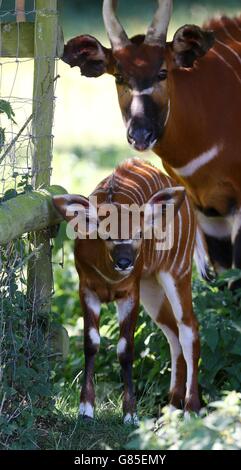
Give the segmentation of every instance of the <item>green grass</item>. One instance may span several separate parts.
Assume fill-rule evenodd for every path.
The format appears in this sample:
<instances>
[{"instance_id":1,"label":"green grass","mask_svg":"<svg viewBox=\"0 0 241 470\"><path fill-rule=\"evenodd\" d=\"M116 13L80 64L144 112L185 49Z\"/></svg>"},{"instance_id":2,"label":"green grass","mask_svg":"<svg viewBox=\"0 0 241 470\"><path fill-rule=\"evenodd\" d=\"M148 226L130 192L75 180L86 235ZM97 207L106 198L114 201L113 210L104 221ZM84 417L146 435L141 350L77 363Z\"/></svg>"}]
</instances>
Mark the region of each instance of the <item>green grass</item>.
<instances>
[{"instance_id":1,"label":"green grass","mask_svg":"<svg viewBox=\"0 0 241 470\"><path fill-rule=\"evenodd\" d=\"M113 401L107 401L97 407L95 418L91 420L85 420L77 415L77 409L69 407L68 399L57 401L53 413L38 421L37 440L32 442L35 449L56 450L124 450L128 449L139 450L224 450L241 450L241 395L234 392L225 395L223 399L214 403L208 408L202 410L200 416L191 415L187 423L181 411L170 413L167 407L163 409L160 417L156 416L154 420L141 415L140 425L136 427L129 425L124 425L122 421L120 401L118 397ZM145 409L138 408L140 413Z\"/></svg>"},{"instance_id":2,"label":"green grass","mask_svg":"<svg viewBox=\"0 0 241 470\"><path fill-rule=\"evenodd\" d=\"M129 441L129 435L132 430L130 426L123 426L120 414L110 403L107 403L97 410L96 418L92 421L87 421L80 417L76 418L76 414L69 410L63 414L60 410L55 416L53 422L42 423L39 429L39 435L42 431L43 438L39 440L38 445L41 449L54 450L89 450L112 449L124 449Z\"/></svg>"},{"instance_id":3,"label":"green grass","mask_svg":"<svg viewBox=\"0 0 241 470\"><path fill-rule=\"evenodd\" d=\"M56 400L56 405L53 413L48 415L45 419L40 419L38 425L38 438L35 443L37 448L51 450L77 450L124 449L128 444L130 434L136 429L132 426L128 425L123 425L122 418L120 397L116 397L112 400L106 401L101 404L97 405L94 420L86 420L78 416L78 401L74 407L69 404L73 401L73 395L66 398L62 397Z\"/></svg>"}]
</instances>

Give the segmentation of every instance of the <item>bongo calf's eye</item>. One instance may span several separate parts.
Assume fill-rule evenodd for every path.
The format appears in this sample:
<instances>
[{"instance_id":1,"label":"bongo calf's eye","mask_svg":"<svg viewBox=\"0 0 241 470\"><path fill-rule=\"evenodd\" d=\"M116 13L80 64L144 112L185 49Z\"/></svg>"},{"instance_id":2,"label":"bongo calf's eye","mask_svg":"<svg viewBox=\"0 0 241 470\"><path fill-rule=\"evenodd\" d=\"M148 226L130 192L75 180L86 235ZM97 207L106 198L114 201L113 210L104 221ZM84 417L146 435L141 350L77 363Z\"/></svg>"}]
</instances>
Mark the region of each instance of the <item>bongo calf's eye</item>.
<instances>
[{"instance_id":1,"label":"bongo calf's eye","mask_svg":"<svg viewBox=\"0 0 241 470\"><path fill-rule=\"evenodd\" d=\"M124 84L124 79L122 75L120 74L116 74L115 76L116 84L120 85Z\"/></svg>"},{"instance_id":2,"label":"bongo calf's eye","mask_svg":"<svg viewBox=\"0 0 241 470\"><path fill-rule=\"evenodd\" d=\"M163 69L159 72L158 77L159 81L162 81L167 79L167 77L168 71L165 69Z\"/></svg>"}]
</instances>

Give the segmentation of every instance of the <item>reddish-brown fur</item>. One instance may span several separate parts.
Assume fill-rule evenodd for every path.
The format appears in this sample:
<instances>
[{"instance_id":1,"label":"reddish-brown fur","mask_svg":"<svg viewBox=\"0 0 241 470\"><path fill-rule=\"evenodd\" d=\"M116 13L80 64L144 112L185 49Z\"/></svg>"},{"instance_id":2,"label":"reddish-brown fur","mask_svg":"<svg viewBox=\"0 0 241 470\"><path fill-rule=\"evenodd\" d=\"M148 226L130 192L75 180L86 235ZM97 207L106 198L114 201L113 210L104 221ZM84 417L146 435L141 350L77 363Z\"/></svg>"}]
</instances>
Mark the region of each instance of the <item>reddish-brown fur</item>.
<instances>
[{"instance_id":1,"label":"reddish-brown fur","mask_svg":"<svg viewBox=\"0 0 241 470\"><path fill-rule=\"evenodd\" d=\"M207 219L202 223L208 243L210 256L216 269L233 266L241 268L239 249L241 235L240 226L241 191L240 122L241 94L241 17L233 18L223 17L209 21L202 29L190 24L179 29L170 43L155 45L146 44L143 36L135 36L127 46L113 51L102 47L95 39L88 36L80 36L70 41L65 48L64 60L72 66L78 65L84 75L98 76L105 72L116 76L120 107L127 126L130 121L130 110L133 99L133 90L141 91L149 87L153 87L152 93L143 100L143 115L135 125L135 133L129 126L128 139L139 150L147 149L148 143L153 145L154 152L161 157L166 171L180 183L184 185L202 219L204 214ZM209 152L216 151L216 155L200 165L197 170L182 174L183 168ZM162 77L158 82L158 72L168 70L167 80ZM223 256L221 252L227 252L228 256ZM214 221L211 216L219 217ZM84 50L81 43L85 44Z\"/></svg>"},{"instance_id":2,"label":"reddish-brown fur","mask_svg":"<svg viewBox=\"0 0 241 470\"><path fill-rule=\"evenodd\" d=\"M208 28L215 28L215 39L221 39L235 51L240 58L240 64L234 55L216 42L213 48L191 69L173 69L170 75L168 84L170 91L171 109L170 118L165 132L155 148L155 152L162 157L167 171L186 186L196 205L203 208L214 208L221 215L226 215L230 208L230 200L234 201L237 208L241 206L241 163L239 142L241 142L240 133L240 128L241 86L241 34L234 25L233 20L225 19L217 21L212 21L208 24ZM217 158L208 163L190 177L183 178L178 175L178 168L182 167L217 143L223 146ZM240 44L236 44L225 36L223 32L223 24L236 36ZM216 51L232 66L232 70L215 55ZM168 68L171 67L172 57L167 53ZM241 29L241 20L238 21ZM240 76L240 82L236 75Z\"/></svg>"},{"instance_id":3,"label":"reddish-brown fur","mask_svg":"<svg viewBox=\"0 0 241 470\"><path fill-rule=\"evenodd\" d=\"M174 375L170 390L170 403L175 406L198 411L200 405L198 395L197 373L199 353L198 326L193 312L191 290L191 270L196 231L196 219L191 205L181 188L175 188L175 182L149 164L136 159L127 162L117 168L113 174L102 182L92 194L98 198L98 208L107 202L117 206L136 203L139 207L148 202L165 202L165 193L172 188L172 199L168 196L166 202L174 202L176 209L174 224L175 235L173 248L167 251L156 251L156 239L132 241L131 248L135 254L134 268L128 275L115 271L113 263L115 247L123 250L122 242L105 241L101 239L77 239L75 243L75 260L80 282L80 300L84 314L85 356L86 360L84 381L81 394L81 415L91 417L86 405L93 407L95 397L93 380L94 366L94 358L99 346L98 341L94 344L89 331L93 329L95 338L99 329L99 314L96 310L100 303L116 301L119 310L120 338L119 349L124 340L125 346L118 354L123 373L124 387L123 407L124 415L135 421L135 401L132 380L132 365L134 357L134 333L139 307L140 294L148 312L148 302L153 302L153 295L148 295L148 288L155 289L154 304L149 310L150 315L163 330L171 344ZM71 209L71 204L78 202L87 205L87 200L82 196L66 196L54 197L54 204L67 220L72 220L66 216L67 207ZM167 274L173 284L173 298L165 282ZM186 374L186 361L188 366L188 378ZM191 347L191 357L188 352ZM180 317L179 309L182 313Z\"/></svg>"}]
</instances>

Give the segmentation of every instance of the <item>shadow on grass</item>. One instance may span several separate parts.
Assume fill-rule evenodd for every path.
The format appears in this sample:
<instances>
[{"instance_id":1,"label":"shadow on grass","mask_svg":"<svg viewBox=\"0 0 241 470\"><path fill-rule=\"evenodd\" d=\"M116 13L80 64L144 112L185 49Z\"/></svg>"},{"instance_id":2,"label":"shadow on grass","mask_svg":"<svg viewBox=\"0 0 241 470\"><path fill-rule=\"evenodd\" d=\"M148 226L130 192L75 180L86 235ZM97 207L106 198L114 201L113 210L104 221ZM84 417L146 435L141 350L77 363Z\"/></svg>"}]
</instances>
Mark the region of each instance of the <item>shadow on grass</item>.
<instances>
[{"instance_id":1,"label":"shadow on grass","mask_svg":"<svg viewBox=\"0 0 241 470\"><path fill-rule=\"evenodd\" d=\"M45 420L39 422L39 440L38 445L40 449L55 450L94 450L107 449L122 450L128 445L130 435L136 428L130 425L123 425L121 414L112 409L111 411L98 413L95 419L91 420L85 420L81 417L77 417L72 414L68 416L64 413L60 411L51 415Z\"/></svg>"}]
</instances>

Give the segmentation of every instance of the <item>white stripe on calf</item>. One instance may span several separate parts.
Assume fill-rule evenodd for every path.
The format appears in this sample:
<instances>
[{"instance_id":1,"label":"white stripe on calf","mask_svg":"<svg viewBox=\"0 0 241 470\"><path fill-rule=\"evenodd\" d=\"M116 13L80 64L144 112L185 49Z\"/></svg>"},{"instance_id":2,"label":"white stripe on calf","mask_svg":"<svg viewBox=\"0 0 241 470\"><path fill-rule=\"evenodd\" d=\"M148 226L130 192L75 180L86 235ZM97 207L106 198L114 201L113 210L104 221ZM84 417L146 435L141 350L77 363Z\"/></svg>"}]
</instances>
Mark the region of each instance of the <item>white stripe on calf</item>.
<instances>
[{"instance_id":1,"label":"white stripe on calf","mask_svg":"<svg viewBox=\"0 0 241 470\"><path fill-rule=\"evenodd\" d=\"M86 287L84 291L85 297L85 301L88 308L98 317L100 313L101 305L101 303L96 293L87 288Z\"/></svg>"},{"instance_id":2,"label":"white stripe on calf","mask_svg":"<svg viewBox=\"0 0 241 470\"><path fill-rule=\"evenodd\" d=\"M185 196L185 202L187 210L188 216L188 237L186 241L185 248L182 259L182 261L179 268L179 273L182 273L183 268L186 261L187 255L187 251L189 247L189 242L191 234L191 214L190 205L188 200Z\"/></svg>"},{"instance_id":3,"label":"white stripe on calf","mask_svg":"<svg viewBox=\"0 0 241 470\"><path fill-rule=\"evenodd\" d=\"M101 271L97 269L95 265L91 265L92 269L93 269L99 274L101 278L108 282L110 284L117 284L121 281L118 279L119 280L114 280L104 275ZM128 275L127 273L126 277ZM122 277L124 277L123 275Z\"/></svg>"},{"instance_id":4,"label":"white stripe on calf","mask_svg":"<svg viewBox=\"0 0 241 470\"><path fill-rule=\"evenodd\" d=\"M117 182L119 182L122 188L122 193L127 193L131 194L132 198L133 201L139 203L140 199L144 204L145 200L145 193L144 191L136 181L132 180L129 178L125 178L124 184L123 186L123 181L120 177L116 176L115 178ZM120 194L120 191L118 191L118 194Z\"/></svg>"},{"instance_id":5,"label":"white stripe on calf","mask_svg":"<svg viewBox=\"0 0 241 470\"><path fill-rule=\"evenodd\" d=\"M122 323L128 316L132 310L134 305L134 301L133 298L129 297L128 298L117 300L119 301L116 301L117 306L119 323Z\"/></svg>"},{"instance_id":6,"label":"white stripe on calf","mask_svg":"<svg viewBox=\"0 0 241 470\"><path fill-rule=\"evenodd\" d=\"M87 416L91 418L95 417L94 416L94 409L90 402L81 402L80 404L79 411L79 415L82 416Z\"/></svg>"},{"instance_id":7,"label":"white stripe on calf","mask_svg":"<svg viewBox=\"0 0 241 470\"><path fill-rule=\"evenodd\" d=\"M179 339L182 349L184 357L186 362L187 368L187 372L186 393L186 397L187 399L190 395L193 377L193 346L194 336L192 328L182 323L182 324L179 325Z\"/></svg>"},{"instance_id":8,"label":"white stripe on calf","mask_svg":"<svg viewBox=\"0 0 241 470\"><path fill-rule=\"evenodd\" d=\"M163 289L157 281L149 278L145 279L141 279L140 284L140 294L141 302L145 309L152 319L156 322L160 313L162 305L164 300L165 295ZM157 326L160 326L159 322Z\"/></svg>"},{"instance_id":9,"label":"white stripe on calf","mask_svg":"<svg viewBox=\"0 0 241 470\"><path fill-rule=\"evenodd\" d=\"M149 181L150 177L148 174L149 177L148 178L137 172L131 171L133 170L128 169L127 172L132 175L136 178L140 178L146 185L149 191L150 195L152 195L153 191L152 187L151 186ZM140 186L142 186L141 184Z\"/></svg>"},{"instance_id":10,"label":"white stripe on calf","mask_svg":"<svg viewBox=\"0 0 241 470\"><path fill-rule=\"evenodd\" d=\"M93 326L89 331L89 335L91 340L94 345L98 345L99 347L100 343L100 337L97 331Z\"/></svg>"},{"instance_id":11,"label":"white stripe on calf","mask_svg":"<svg viewBox=\"0 0 241 470\"><path fill-rule=\"evenodd\" d=\"M120 355L124 353L126 349L127 343L126 339L123 336L119 341L117 347L117 354Z\"/></svg>"},{"instance_id":12,"label":"white stripe on calf","mask_svg":"<svg viewBox=\"0 0 241 470\"><path fill-rule=\"evenodd\" d=\"M178 242L175 255L171 266L169 270L170 270L171 273L172 271L176 266L176 262L178 258L180 247L183 232L182 229L182 217L180 211L178 211ZM189 222L189 233L190 231L190 227L191 225L189 220ZM181 266L179 266L179 274L181 271ZM170 249L168 255L169 255L171 251ZM187 247L187 244L186 245ZM184 260L184 257L183 258Z\"/></svg>"},{"instance_id":13,"label":"white stripe on calf","mask_svg":"<svg viewBox=\"0 0 241 470\"><path fill-rule=\"evenodd\" d=\"M181 304L179 294L178 294L174 280L170 273L166 272L160 272L158 276L157 274L157 279L164 289L168 299L172 307L174 316L175 316L177 322L180 323L182 319L183 315L182 305Z\"/></svg>"},{"instance_id":14,"label":"white stripe on calf","mask_svg":"<svg viewBox=\"0 0 241 470\"><path fill-rule=\"evenodd\" d=\"M160 326L162 330L165 335L170 346L171 358L171 376L170 391L172 391L175 387L176 383L177 363L178 358L182 352L178 337L177 336L170 328L165 325L161 324Z\"/></svg>"}]
</instances>

